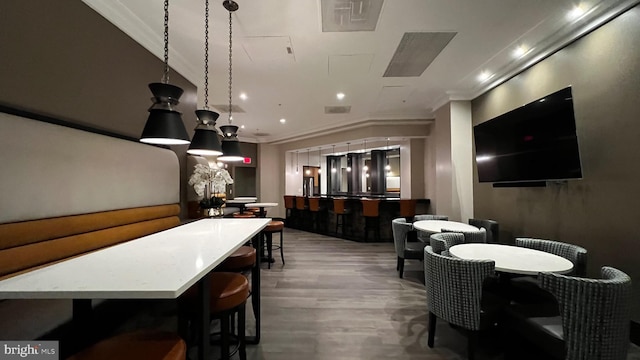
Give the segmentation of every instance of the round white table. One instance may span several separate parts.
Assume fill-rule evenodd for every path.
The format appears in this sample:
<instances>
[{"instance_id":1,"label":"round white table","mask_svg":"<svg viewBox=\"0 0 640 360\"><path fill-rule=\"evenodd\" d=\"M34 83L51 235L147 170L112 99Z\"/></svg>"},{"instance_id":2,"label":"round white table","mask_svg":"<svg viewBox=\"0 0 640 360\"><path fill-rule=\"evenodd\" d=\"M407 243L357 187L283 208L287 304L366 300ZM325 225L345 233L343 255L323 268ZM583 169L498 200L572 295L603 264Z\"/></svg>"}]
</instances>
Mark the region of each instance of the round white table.
<instances>
[{"instance_id":1,"label":"round white table","mask_svg":"<svg viewBox=\"0 0 640 360\"><path fill-rule=\"evenodd\" d=\"M239 208L241 213L244 212L246 204L253 203L255 202L257 198L251 197L237 197L237 198L226 200L225 203L228 204L237 205Z\"/></svg>"},{"instance_id":2,"label":"round white table","mask_svg":"<svg viewBox=\"0 0 640 360\"><path fill-rule=\"evenodd\" d=\"M245 204L246 209L247 208L259 208L259 217L265 217L266 213L265 212L265 208L270 207L275 207L279 205L278 203L270 203L264 202L266 203L253 203Z\"/></svg>"},{"instance_id":3,"label":"round white table","mask_svg":"<svg viewBox=\"0 0 640 360\"><path fill-rule=\"evenodd\" d=\"M449 251L452 256L457 258L471 260L491 260L495 261L495 270L515 274L536 275L540 272L552 272L561 274L569 272L573 269L573 263L565 258L549 253L528 248L498 244L470 243L466 244L461 244L452 246Z\"/></svg>"},{"instance_id":4,"label":"round white table","mask_svg":"<svg viewBox=\"0 0 640 360\"><path fill-rule=\"evenodd\" d=\"M480 230L476 227L465 223L460 222L440 220L421 220L413 223L414 228L418 230L426 232L431 234L438 233L442 231L442 229L450 230L465 231L475 231Z\"/></svg>"}]
</instances>

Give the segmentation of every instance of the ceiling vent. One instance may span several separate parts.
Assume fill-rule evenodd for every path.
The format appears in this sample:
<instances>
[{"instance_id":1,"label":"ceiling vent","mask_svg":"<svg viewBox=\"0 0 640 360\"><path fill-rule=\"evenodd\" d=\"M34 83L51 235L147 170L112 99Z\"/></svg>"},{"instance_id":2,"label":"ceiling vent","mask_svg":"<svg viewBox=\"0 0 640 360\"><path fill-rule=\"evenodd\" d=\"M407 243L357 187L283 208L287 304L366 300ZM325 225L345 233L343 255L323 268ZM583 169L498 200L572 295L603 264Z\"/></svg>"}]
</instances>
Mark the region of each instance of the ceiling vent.
<instances>
[{"instance_id":1,"label":"ceiling vent","mask_svg":"<svg viewBox=\"0 0 640 360\"><path fill-rule=\"evenodd\" d=\"M374 31L376 27L384 0L321 0L322 16L322 32L339 32L362 31Z\"/></svg>"},{"instance_id":2,"label":"ceiling vent","mask_svg":"<svg viewBox=\"0 0 640 360\"><path fill-rule=\"evenodd\" d=\"M421 76L426 69L449 43L457 33L455 32L407 32L403 36L383 76L384 77L416 77Z\"/></svg>"},{"instance_id":3,"label":"ceiling vent","mask_svg":"<svg viewBox=\"0 0 640 360\"><path fill-rule=\"evenodd\" d=\"M325 114L345 114L350 113L351 106L325 106L324 110Z\"/></svg>"},{"instance_id":4,"label":"ceiling vent","mask_svg":"<svg viewBox=\"0 0 640 360\"><path fill-rule=\"evenodd\" d=\"M212 105L214 108L218 110L221 114L230 112L229 111L229 107L228 103L223 105ZM232 113L245 113L245 112L240 106L236 105L231 105Z\"/></svg>"}]
</instances>

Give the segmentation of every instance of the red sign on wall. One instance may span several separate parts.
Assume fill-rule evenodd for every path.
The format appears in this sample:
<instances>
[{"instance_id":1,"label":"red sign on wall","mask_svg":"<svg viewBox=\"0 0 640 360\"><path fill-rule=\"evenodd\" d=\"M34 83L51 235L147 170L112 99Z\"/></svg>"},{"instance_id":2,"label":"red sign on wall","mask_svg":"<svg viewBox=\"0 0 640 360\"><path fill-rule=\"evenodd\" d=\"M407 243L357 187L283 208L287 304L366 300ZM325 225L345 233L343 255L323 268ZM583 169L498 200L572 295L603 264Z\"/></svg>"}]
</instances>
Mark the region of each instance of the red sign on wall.
<instances>
[{"instance_id":1,"label":"red sign on wall","mask_svg":"<svg viewBox=\"0 0 640 360\"><path fill-rule=\"evenodd\" d=\"M244 157L243 162L243 164L251 164L252 160L250 157Z\"/></svg>"}]
</instances>

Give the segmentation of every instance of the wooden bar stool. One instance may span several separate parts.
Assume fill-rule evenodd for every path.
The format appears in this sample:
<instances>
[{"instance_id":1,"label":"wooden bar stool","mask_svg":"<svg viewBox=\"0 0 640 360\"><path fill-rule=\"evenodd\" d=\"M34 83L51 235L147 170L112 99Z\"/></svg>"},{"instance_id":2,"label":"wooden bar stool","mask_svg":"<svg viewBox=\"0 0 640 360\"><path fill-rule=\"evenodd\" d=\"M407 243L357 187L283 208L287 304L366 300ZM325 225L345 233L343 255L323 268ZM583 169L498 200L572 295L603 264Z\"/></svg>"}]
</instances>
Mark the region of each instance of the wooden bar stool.
<instances>
[{"instance_id":1,"label":"wooden bar stool","mask_svg":"<svg viewBox=\"0 0 640 360\"><path fill-rule=\"evenodd\" d=\"M369 231L374 230L375 240L378 241L380 240L379 217L379 206L380 200L376 199L366 199L362 198L361 201L363 210L362 211L363 215L365 219L365 241L369 240L368 239L368 235Z\"/></svg>"},{"instance_id":2,"label":"wooden bar stool","mask_svg":"<svg viewBox=\"0 0 640 360\"><path fill-rule=\"evenodd\" d=\"M143 330L134 332L121 334L101 341L66 359L69 360L137 360L141 359L158 360L186 360L186 346L185 341L176 334L169 332L157 330Z\"/></svg>"},{"instance_id":3,"label":"wooden bar stool","mask_svg":"<svg viewBox=\"0 0 640 360\"><path fill-rule=\"evenodd\" d=\"M272 260L273 242L272 237L274 233L280 233L280 241L279 246L276 246L276 250L280 249L281 260L284 266L285 262L283 252L283 235L284 223L281 221L272 221L261 231L266 240L267 256L268 267L270 270Z\"/></svg>"},{"instance_id":4,"label":"wooden bar stool","mask_svg":"<svg viewBox=\"0 0 640 360\"><path fill-rule=\"evenodd\" d=\"M245 310L246 301L249 295L249 284L247 278L241 274L228 272L214 272L210 274L210 319L220 319L220 335L221 359L228 360L237 351L241 360L246 360ZM194 320L197 315L194 311L197 307L198 290L195 285L186 291L179 299L180 312L189 318ZM232 334L231 320L237 314L238 316L238 324L236 337L238 341L237 349L232 352L230 350L230 338Z\"/></svg>"}]
</instances>

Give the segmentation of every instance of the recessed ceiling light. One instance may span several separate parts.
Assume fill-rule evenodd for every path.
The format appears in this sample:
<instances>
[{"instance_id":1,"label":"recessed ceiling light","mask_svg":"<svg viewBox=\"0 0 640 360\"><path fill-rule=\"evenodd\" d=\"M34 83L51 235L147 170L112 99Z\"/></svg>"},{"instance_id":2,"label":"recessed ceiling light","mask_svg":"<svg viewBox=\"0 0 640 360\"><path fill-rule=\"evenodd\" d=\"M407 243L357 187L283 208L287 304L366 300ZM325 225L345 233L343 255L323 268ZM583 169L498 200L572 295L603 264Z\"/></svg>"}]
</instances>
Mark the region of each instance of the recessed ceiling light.
<instances>
[{"instance_id":1,"label":"recessed ceiling light","mask_svg":"<svg viewBox=\"0 0 640 360\"><path fill-rule=\"evenodd\" d=\"M245 125L241 125L241 129L244 129L245 127Z\"/></svg>"},{"instance_id":2,"label":"recessed ceiling light","mask_svg":"<svg viewBox=\"0 0 640 360\"><path fill-rule=\"evenodd\" d=\"M569 20L573 20L577 19L585 13L585 11L584 6L580 4L575 6L568 12L567 17Z\"/></svg>"},{"instance_id":3,"label":"recessed ceiling light","mask_svg":"<svg viewBox=\"0 0 640 360\"><path fill-rule=\"evenodd\" d=\"M489 72L485 71L481 72L477 77L478 81L483 82L487 80L492 76Z\"/></svg>"},{"instance_id":4,"label":"recessed ceiling light","mask_svg":"<svg viewBox=\"0 0 640 360\"><path fill-rule=\"evenodd\" d=\"M340 100L344 99L345 95L344 93L337 93L336 96L338 100Z\"/></svg>"},{"instance_id":5,"label":"recessed ceiling light","mask_svg":"<svg viewBox=\"0 0 640 360\"><path fill-rule=\"evenodd\" d=\"M515 58L519 58L525 55L528 51L528 50L525 46L521 45L520 45L513 51L513 55Z\"/></svg>"},{"instance_id":6,"label":"recessed ceiling light","mask_svg":"<svg viewBox=\"0 0 640 360\"><path fill-rule=\"evenodd\" d=\"M284 118L282 118L278 121L281 121L279 122L283 124L286 123L286 119Z\"/></svg>"},{"instance_id":7,"label":"recessed ceiling light","mask_svg":"<svg viewBox=\"0 0 640 360\"><path fill-rule=\"evenodd\" d=\"M247 97L246 93L243 92L239 94L239 98L242 100L247 100L248 97Z\"/></svg>"}]
</instances>

